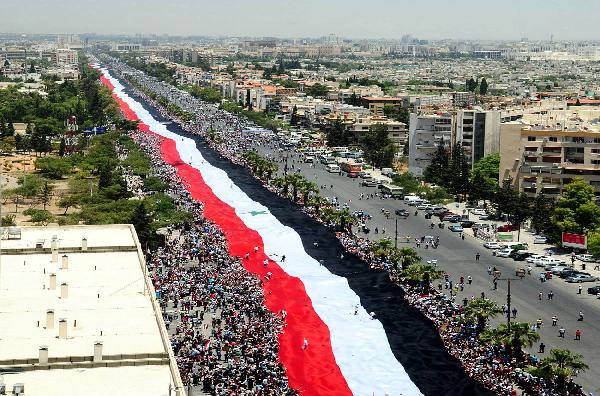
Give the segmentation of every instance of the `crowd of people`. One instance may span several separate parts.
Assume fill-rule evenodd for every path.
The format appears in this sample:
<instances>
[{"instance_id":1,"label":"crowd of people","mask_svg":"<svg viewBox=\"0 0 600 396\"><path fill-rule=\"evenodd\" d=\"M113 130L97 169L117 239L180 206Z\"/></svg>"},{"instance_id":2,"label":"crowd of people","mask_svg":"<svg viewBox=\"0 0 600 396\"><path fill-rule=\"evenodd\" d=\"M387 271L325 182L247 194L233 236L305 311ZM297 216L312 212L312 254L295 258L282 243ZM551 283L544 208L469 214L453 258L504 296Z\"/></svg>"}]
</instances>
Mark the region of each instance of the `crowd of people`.
<instances>
[{"instance_id":1,"label":"crowd of people","mask_svg":"<svg viewBox=\"0 0 600 396\"><path fill-rule=\"evenodd\" d=\"M197 383L206 381L214 388L241 387L263 383L265 389L284 389L290 393L285 382L285 374L277 362L276 335L284 324L281 319L268 313L262 303L259 281L247 273L236 259L227 256L223 238L215 227L202 220L200 204L194 203L184 190L176 192L199 213L184 229L169 229L168 244L148 261L155 271L157 290L161 290L161 301L171 300L180 317L173 340L173 346L186 381ZM428 295L423 295L422 290L402 281L395 266L373 253L372 242L351 232L337 230L336 235L348 252L362 259L372 267L388 270L391 280L400 284L404 290L406 300L434 322L450 354L460 361L468 374L499 395L525 394L530 395L551 395L559 392L550 384L523 371L524 364L508 357L503 349L482 343L461 319L462 306L432 287ZM244 154L256 143L270 145L282 153L282 149L269 139L257 140L257 135L250 132L254 126L234 115L221 110L216 105L205 103L168 84L138 73L130 81L140 89L138 93L155 106L162 115L173 119L189 132L203 136L211 147L236 164L245 165ZM258 328L269 337L259 339L264 347L256 349L240 346L253 318L265 322L270 326ZM178 119L147 92L163 97L194 116L190 122ZM211 318L209 328L214 342L196 326L206 314ZM303 205L302 210L328 226L332 226L331 220L322 219L315 209ZM185 267L192 259L211 263L211 267ZM167 171L169 185L180 186L184 185ZM147 138L137 134L137 141L146 146L154 146ZM263 179L267 188L282 195L282 189L269 184ZM576 385L571 384L571 395L583 394ZM150 150L155 163L160 162L160 156ZM284 167L293 169L286 155ZM283 162L285 158L281 154L272 160ZM116 70L127 67L117 62ZM248 367L254 367L250 381ZM219 363L223 354L227 363ZM247 296L252 296L255 300L249 303ZM269 372L275 372L275 376L265 376ZM241 310L242 314L231 314ZM238 295L246 296L240 300Z\"/></svg>"},{"instance_id":2,"label":"crowd of people","mask_svg":"<svg viewBox=\"0 0 600 396\"><path fill-rule=\"evenodd\" d=\"M218 228L202 215L203 205L191 198L186 188L186 183L177 176L175 168L162 161L159 151L159 137L143 133L131 133L132 137L151 159L154 173L169 185L168 194L174 198L179 209L191 213L192 219L183 223L167 227L164 246L148 253L147 262L171 338L171 343L184 384L200 387L206 393L219 396L240 395L296 395L295 391L289 387L285 371L278 359L278 335L284 327L283 318L270 312L265 306L261 280L245 270L239 258L229 256L225 238ZM148 194L141 189L135 179L128 177L132 190L138 195Z\"/></svg>"}]
</instances>

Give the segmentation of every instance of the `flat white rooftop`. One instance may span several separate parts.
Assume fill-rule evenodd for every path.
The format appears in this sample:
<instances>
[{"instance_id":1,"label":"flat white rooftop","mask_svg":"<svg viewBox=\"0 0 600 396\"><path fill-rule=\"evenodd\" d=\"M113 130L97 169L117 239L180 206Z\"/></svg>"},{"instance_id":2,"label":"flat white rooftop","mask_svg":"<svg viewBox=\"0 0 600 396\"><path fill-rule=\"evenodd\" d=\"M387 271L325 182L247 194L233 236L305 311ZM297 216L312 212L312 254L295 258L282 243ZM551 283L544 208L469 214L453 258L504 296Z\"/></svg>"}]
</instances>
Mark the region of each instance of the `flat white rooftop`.
<instances>
[{"instance_id":1,"label":"flat white rooftop","mask_svg":"<svg viewBox=\"0 0 600 396\"><path fill-rule=\"evenodd\" d=\"M105 226L39 227L21 227L21 239L4 239L0 241L1 254L0 261L0 369L4 371L24 371L14 374L4 374L2 379L10 392L14 383L24 383L26 394L92 395L96 394L167 395L170 385L173 390L179 374L172 376L174 364L162 318L154 299L152 286L145 276L145 265L132 227L128 225ZM47 347L48 363L40 362L40 347ZM87 249L82 248L82 237L87 238ZM102 359L94 359L95 347L97 356L100 348Z\"/></svg>"}]
</instances>

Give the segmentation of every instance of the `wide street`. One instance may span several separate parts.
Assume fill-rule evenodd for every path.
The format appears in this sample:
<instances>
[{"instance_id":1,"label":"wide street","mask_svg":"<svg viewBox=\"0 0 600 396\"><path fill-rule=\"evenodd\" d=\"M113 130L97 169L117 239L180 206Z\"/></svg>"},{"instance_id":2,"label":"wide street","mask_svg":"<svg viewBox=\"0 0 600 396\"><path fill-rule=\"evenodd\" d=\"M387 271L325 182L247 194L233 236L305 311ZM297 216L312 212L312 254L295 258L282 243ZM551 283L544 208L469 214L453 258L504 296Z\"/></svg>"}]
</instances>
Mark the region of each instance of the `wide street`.
<instances>
[{"instance_id":1,"label":"wide street","mask_svg":"<svg viewBox=\"0 0 600 396\"><path fill-rule=\"evenodd\" d=\"M465 289L457 295L456 301L461 302L463 298L480 297L482 292L501 306L506 303L507 291L507 281L499 281L497 290L493 290L492 278L487 271L489 266L496 267L501 273L501 278L514 277L516 269L527 267L526 262L516 262L509 258L498 258L492 255L492 251L483 247L483 241L474 238L471 230L466 229L464 240L456 233L437 227L438 219L426 220L422 211L414 216L416 209L399 200L385 199L360 199L360 193L375 193L378 188L359 186L360 180L326 172L324 164L315 163L314 167L299 160L298 154L289 151L288 165L300 170L303 175L320 186L327 185L320 192L323 197L337 197L341 204L348 203L350 211L362 210L373 216L368 225L372 231L367 235L359 233L371 239L388 238L394 239L395 222L394 209L406 208L411 215L408 219L398 218L398 247L409 246L416 248L413 238L428 235L440 235L440 246L436 249L416 249L423 260L437 259L439 267L448 273L456 286L461 275L465 277ZM546 348L545 354L538 353L539 341L529 351L542 358L553 348L565 348L583 355L590 368L587 372L579 374L577 381L589 392L600 392L600 356L597 352L600 335L600 300L586 293L587 288L598 283L584 283L582 295L577 294L578 284L568 284L558 277L543 283L537 278L541 268L534 268L531 275L511 282L511 306L518 310L516 320L534 324L539 317L544 321L539 333ZM280 153L262 145L256 147L260 154L277 157ZM558 336L559 326L564 326L566 333L564 340ZM582 331L581 341L574 340L576 328ZM389 220L380 213L383 207L391 213ZM558 317L558 325L553 328L551 319L554 314ZM492 321L496 324L506 320L500 315ZM579 310L584 313L584 321L578 321ZM466 280L469 275L474 279L472 285L468 285ZM480 261L475 262L475 255L478 251L481 255ZM406 243L406 235L411 236L411 244ZM554 294L552 301L547 296L551 290ZM437 225L432 231L429 226L433 222ZM380 230L379 235L372 232L376 227ZM543 299L539 300L539 292L543 292ZM279 166L282 174L283 164Z\"/></svg>"}]
</instances>

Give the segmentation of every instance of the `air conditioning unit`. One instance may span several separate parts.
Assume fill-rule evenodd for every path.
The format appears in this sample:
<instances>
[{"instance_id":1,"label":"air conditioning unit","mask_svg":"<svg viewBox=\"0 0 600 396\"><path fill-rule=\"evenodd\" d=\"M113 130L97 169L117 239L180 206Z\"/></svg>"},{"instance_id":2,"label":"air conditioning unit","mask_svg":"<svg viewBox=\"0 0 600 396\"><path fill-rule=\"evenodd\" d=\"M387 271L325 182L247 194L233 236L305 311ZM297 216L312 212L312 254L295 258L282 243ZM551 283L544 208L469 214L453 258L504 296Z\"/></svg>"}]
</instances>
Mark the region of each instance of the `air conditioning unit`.
<instances>
[{"instance_id":1,"label":"air conditioning unit","mask_svg":"<svg viewBox=\"0 0 600 396\"><path fill-rule=\"evenodd\" d=\"M24 396L25 394L24 388L24 384L22 383L15 383L13 386L13 395L16 396Z\"/></svg>"},{"instance_id":2,"label":"air conditioning unit","mask_svg":"<svg viewBox=\"0 0 600 396\"><path fill-rule=\"evenodd\" d=\"M560 163L553 163L552 166L554 168L558 168L560 167Z\"/></svg>"},{"instance_id":3,"label":"air conditioning unit","mask_svg":"<svg viewBox=\"0 0 600 396\"><path fill-rule=\"evenodd\" d=\"M531 187L535 187L534 188L536 187L536 183L531 183Z\"/></svg>"}]
</instances>

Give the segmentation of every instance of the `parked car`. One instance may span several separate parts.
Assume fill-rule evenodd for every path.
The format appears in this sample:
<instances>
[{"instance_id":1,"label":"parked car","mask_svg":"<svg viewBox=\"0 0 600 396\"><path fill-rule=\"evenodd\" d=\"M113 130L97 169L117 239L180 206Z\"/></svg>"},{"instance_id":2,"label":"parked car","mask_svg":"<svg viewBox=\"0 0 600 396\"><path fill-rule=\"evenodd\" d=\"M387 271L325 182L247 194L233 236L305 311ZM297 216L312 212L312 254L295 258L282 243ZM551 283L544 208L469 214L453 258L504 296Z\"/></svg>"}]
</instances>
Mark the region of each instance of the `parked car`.
<instances>
[{"instance_id":1,"label":"parked car","mask_svg":"<svg viewBox=\"0 0 600 396\"><path fill-rule=\"evenodd\" d=\"M517 231L519 227L517 225L511 224L503 224L505 225L498 226L497 229L498 232L504 232Z\"/></svg>"},{"instance_id":2,"label":"parked car","mask_svg":"<svg viewBox=\"0 0 600 396\"><path fill-rule=\"evenodd\" d=\"M537 235L534 238L534 244L543 244L547 243L547 238L543 236Z\"/></svg>"},{"instance_id":3,"label":"parked car","mask_svg":"<svg viewBox=\"0 0 600 396\"><path fill-rule=\"evenodd\" d=\"M370 173L369 173L365 171L361 171L360 173L359 171L359 176L364 179L370 179L371 177Z\"/></svg>"},{"instance_id":4,"label":"parked car","mask_svg":"<svg viewBox=\"0 0 600 396\"><path fill-rule=\"evenodd\" d=\"M502 248L504 249L496 250L494 253L495 256L498 257L508 258L509 256L513 251L512 249L508 248Z\"/></svg>"},{"instance_id":5,"label":"parked car","mask_svg":"<svg viewBox=\"0 0 600 396\"><path fill-rule=\"evenodd\" d=\"M550 267L546 267L545 270L550 272L555 275L560 275L560 274L565 267L563 266L548 266Z\"/></svg>"},{"instance_id":6,"label":"parked car","mask_svg":"<svg viewBox=\"0 0 600 396\"><path fill-rule=\"evenodd\" d=\"M361 184L366 187L374 187L378 184L376 180L372 179L365 179L361 181Z\"/></svg>"},{"instance_id":7,"label":"parked car","mask_svg":"<svg viewBox=\"0 0 600 396\"><path fill-rule=\"evenodd\" d=\"M485 228L489 226L489 224L483 223L474 223L471 228L474 230L477 230L481 228Z\"/></svg>"},{"instance_id":8,"label":"parked car","mask_svg":"<svg viewBox=\"0 0 600 396\"><path fill-rule=\"evenodd\" d=\"M570 283L574 283L593 282L598 281L598 278L590 275L582 274L578 274L573 276L566 279L566 282Z\"/></svg>"},{"instance_id":9,"label":"parked car","mask_svg":"<svg viewBox=\"0 0 600 396\"><path fill-rule=\"evenodd\" d=\"M508 256L514 259L512 260L519 261L523 261L530 256L534 254L533 253L525 251L521 251L518 250L514 251Z\"/></svg>"},{"instance_id":10,"label":"parked car","mask_svg":"<svg viewBox=\"0 0 600 396\"><path fill-rule=\"evenodd\" d=\"M491 241L484 243L483 246L488 249L501 249L503 246L497 242L494 242Z\"/></svg>"},{"instance_id":11,"label":"parked car","mask_svg":"<svg viewBox=\"0 0 600 396\"><path fill-rule=\"evenodd\" d=\"M546 267L551 266L560 265L564 266L566 264L564 260L561 260L554 257L548 256L544 256L544 257L534 260L533 263L535 266L542 267Z\"/></svg>"},{"instance_id":12,"label":"parked car","mask_svg":"<svg viewBox=\"0 0 600 396\"><path fill-rule=\"evenodd\" d=\"M589 254L581 254L576 256L577 259L584 262L596 262L596 259L593 255Z\"/></svg>"},{"instance_id":13,"label":"parked car","mask_svg":"<svg viewBox=\"0 0 600 396\"><path fill-rule=\"evenodd\" d=\"M471 213L474 215L481 216L488 214L487 213L484 209L475 209L470 212Z\"/></svg>"},{"instance_id":14,"label":"parked car","mask_svg":"<svg viewBox=\"0 0 600 396\"><path fill-rule=\"evenodd\" d=\"M453 224L455 225L449 225L448 229L453 232L462 232L464 231L463 227L457 224Z\"/></svg>"},{"instance_id":15,"label":"parked car","mask_svg":"<svg viewBox=\"0 0 600 396\"><path fill-rule=\"evenodd\" d=\"M559 275L560 278L565 279L574 276L578 274L582 274L583 272L581 272L572 268L567 267L563 267L563 269ZM583 273L585 274L587 274L587 273Z\"/></svg>"},{"instance_id":16,"label":"parked car","mask_svg":"<svg viewBox=\"0 0 600 396\"><path fill-rule=\"evenodd\" d=\"M422 203L416 207L418 208L416 209L421 210L425 210L429 208L430 206L431 208L431 204L427 203Z\"/></svg>"},{"instance_id":17,"label":"parked car","mask_svg":"<svg viewBox=\"0 0 600 396\"><path fill-rule=\"evenodd\" d=\"M464 228L471 228L475 223L473 221L465 220L466 221L463 221L459 224Z\"/></svg>"},{"instance_id":18,"label":"parked car","mask_svg":"<svg viewBox=\"0 0 600 396\"><path fill-rule=\"evenodd\" d=\"M453 215L448 215L444 217L443 217L442 221L447 221L452 223L456 223L460 221L461 219L459 215L457 215L451 214Z\"/></svg>"},{"instance_id":19,"label":"parked car","mask_svg":"<svg viewBox=\"0 0 600 396\"><path fill-rule=\"evenodd\" d=\"M546 256L535 254L532 255L526 258L526 262L531 263L535 262L534 261L542 258Z\"/></svg>"},{"instance_id":20,"label":"parked car","mask_svg":"<svg viewBox=\"0 0 600 396\"><path fill-rule=\"evenodd\" d=\"M596 295L600 294L600 285L596 285L598 286L594 286L587 289L587 293L589 294Z\"/></svg>"}]
</instances>

